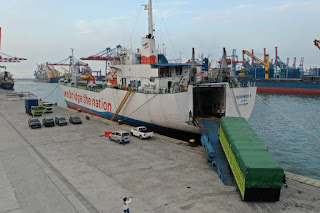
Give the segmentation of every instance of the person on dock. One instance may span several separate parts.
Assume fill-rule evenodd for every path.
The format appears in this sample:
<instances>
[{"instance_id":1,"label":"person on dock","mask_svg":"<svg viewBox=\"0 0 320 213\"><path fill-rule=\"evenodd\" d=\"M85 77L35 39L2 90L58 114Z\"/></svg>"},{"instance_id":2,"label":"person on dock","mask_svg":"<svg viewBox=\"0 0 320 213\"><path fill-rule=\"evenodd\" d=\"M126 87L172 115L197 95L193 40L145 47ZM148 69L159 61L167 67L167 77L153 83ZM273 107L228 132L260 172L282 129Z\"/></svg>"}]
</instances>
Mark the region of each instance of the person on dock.
<instances>
[{"instance_id":1,"label":"person on dock","mask_svg":"<svg viewBox=\"0 0 320 213\"><path fill-rule=\"evenodd\" d=\"M219 108L217 111L217 117L220 118L221 116L220 112L221 113L220 109Z\"/></svg>"},{"instance_id":2,"label":"person on dock","mask_svg":"<svg viewBox=\"0 0 320 213\"><path fill-rule=\"evenodd\" d=\"M221 110L221 117L224 116L225 116L225 109L223 107Z\"/></svg>"},{"instance_id":3,"label":"person on dock","mask_svg":"<svg viewBox=\"0 0 320 213\"><path fill-rule=\"evenodd\" d=\"M192 123L193 119L192 112L190 109L189 116L189 121L191 121Z\"/></svg>"},{"instance_id":4,"label":"person on dock","mask_svg":"<svg viewBox=\"0 0 320 213\"><path fill-rule=\"evenodd\" d=\"M128 205L131 201L131 199L126 197L122 199L124 200L123 201L124 207L123 206L124 213L130 213L129 210L129 205Z\"/></svg>"}]
</instances>

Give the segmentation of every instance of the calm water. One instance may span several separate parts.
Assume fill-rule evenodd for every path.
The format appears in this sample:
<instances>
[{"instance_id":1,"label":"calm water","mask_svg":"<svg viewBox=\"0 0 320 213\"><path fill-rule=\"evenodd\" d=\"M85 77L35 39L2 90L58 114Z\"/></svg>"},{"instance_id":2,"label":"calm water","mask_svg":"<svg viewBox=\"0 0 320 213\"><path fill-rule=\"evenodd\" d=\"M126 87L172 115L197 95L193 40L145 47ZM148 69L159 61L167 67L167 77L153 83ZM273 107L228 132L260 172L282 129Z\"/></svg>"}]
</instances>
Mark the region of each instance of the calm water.
<instances>
[{"instance_id":1,"label":"calm water","mask_svg":"<svg viewBox=\"0 0 320 213\"><path fill-rule=\"evenodd\" d=\"M15 84L14 87L15 91L20 92L30 92L34 94L38 97L41 98L45 98L45 100L50 102L52 103L56 103L61 106L67 106L64 100L63 93L61 89L58 85L57 83L44 83L36 82L32 80L15 80Z\"/></svg>"},{"instance_id":2,"label":"calm water","mask_svg":"<svg viewBox=\"0 0 320 213\"><path fill-rule=\"evenodd\" d=\"M305 128L314 134L320 137L320 97L285 95L265 95L260 94L256 99L255 106L249 122L252 127L267 146L273 155L285 170L298 174L315 178L320 180L320 141L306 132L290 121L274 109L275 108L285 115ZM28 80L17 80L15 83L15 90L19 92L24 91L32 92L40 98L48 97L45 100L55 103L56 102L62 106L66 106L63 96L62 90L56 84L40 83ZM272 107L268 106L265 102L269 103ZM52 94L48 96L51 92Z\"/></svg>"}]
</instances>

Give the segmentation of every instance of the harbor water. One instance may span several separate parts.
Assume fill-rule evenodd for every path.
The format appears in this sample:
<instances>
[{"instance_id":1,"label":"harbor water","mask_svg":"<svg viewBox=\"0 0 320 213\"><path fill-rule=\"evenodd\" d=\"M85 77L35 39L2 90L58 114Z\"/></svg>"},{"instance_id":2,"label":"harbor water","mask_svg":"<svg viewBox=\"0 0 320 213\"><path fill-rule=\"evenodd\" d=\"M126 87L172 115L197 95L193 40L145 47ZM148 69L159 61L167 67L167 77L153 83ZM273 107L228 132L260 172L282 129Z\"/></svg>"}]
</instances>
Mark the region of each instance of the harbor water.
<instances>
[{"instance_id":1,"label":"harbor water","mask_svg":"<svg viewBox=\"0 0 320 213\"><path fill-rule=\"evenodd\" d=\"M298 174L318 179L320 180L320 127L319 123L320 119L320 97L313 96L280 95L258 94L255 104L254 109L250 118L249 123L261 139L267 146L272 154L279 162L282 167L287 171ZM55 103L62 106L66 106L62 91L57 84L41 83L30 80L16 80L14 88L18 92L30 92L47 101Z\"/></svg>"}]
</instances>

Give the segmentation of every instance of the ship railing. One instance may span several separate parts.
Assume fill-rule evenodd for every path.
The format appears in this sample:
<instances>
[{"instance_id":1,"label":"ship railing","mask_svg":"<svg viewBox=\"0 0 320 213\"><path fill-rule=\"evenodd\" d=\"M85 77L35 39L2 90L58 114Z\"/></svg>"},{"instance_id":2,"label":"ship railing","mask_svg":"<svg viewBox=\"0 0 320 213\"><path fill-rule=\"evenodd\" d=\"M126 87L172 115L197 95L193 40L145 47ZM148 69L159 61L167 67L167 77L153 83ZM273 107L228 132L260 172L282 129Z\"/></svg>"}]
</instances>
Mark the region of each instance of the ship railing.
<instances>
[{"instance_id":1,"label":"ship railing","mask_svg":"<svg viewBox=\"0 0 320 213\"><path fill-rule=\"evenodd\" d=\"M7 101L14 100L20 100L33 98L37 97L32 93L30 92L20 92L18 93L6 94L6 99Z\"/></svg>"}]
</instances>

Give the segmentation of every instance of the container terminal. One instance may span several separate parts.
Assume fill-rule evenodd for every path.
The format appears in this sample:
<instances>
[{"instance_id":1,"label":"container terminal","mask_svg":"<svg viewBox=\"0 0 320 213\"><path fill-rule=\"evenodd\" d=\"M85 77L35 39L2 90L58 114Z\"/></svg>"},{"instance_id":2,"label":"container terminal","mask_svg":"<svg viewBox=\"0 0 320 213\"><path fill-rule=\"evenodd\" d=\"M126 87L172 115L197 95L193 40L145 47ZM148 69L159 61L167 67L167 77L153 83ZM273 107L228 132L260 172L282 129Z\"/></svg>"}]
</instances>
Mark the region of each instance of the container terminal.
<instances>
[{"instance_id":1,"label":"container terminal","mask_svg":"<svg viewBox=\"0 0 320 213\"><path fill-rule=\"evenodd\" d=\"M205 147L200 146L192 147L186 142L156 134L152 139L142 140L132 137L132 141L124 146L109 141L104 135L105 131L128 130L133 127L125 125L119 125L115 122L66 108L55 106L50 116L62 115L67 117L74 115L80 116L84 121L82 125L71 125L30 129L27 124L29 115L25 113L24 100L12 100L13 94L0 89L0 128L1 132L0 147L0 212L122 212L122 197L131 197L130 210L134 212L241 212L320 212L320 181L286 172L287 182L288 187L282 187L280 200L276 202L254 202L242 201L240 193L236 191L236 187L224 185L211 165L207 163Z\"/></svg>"}]
</instances>

